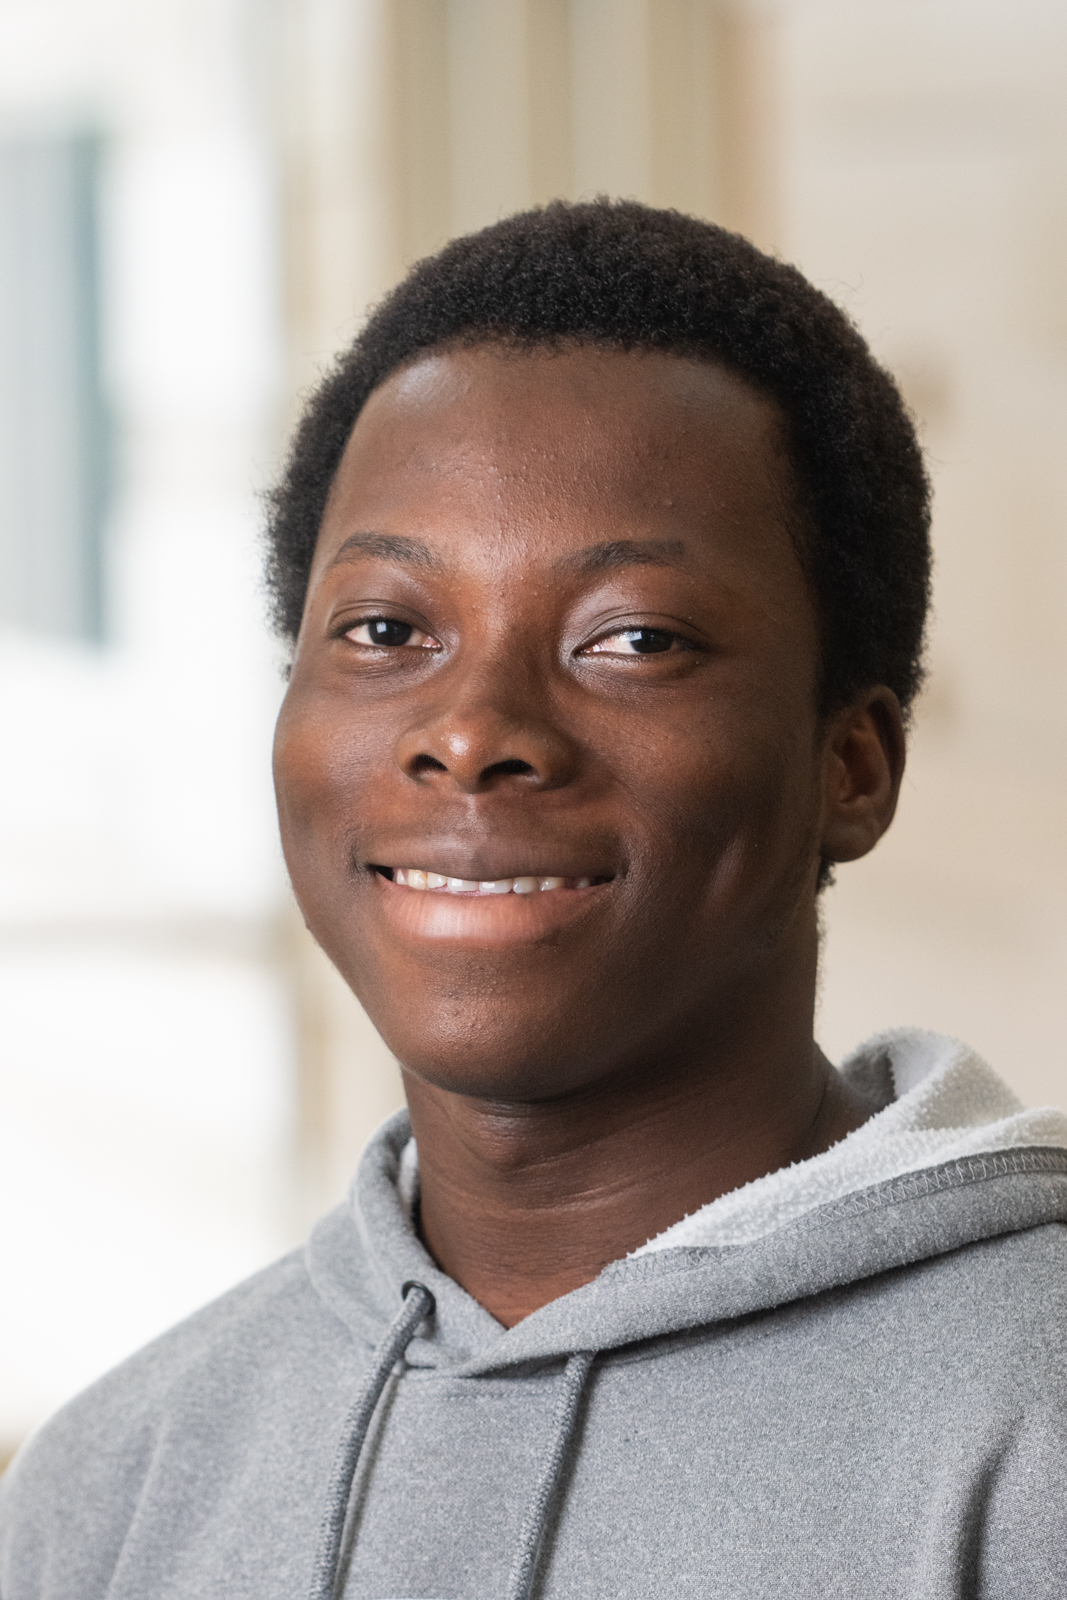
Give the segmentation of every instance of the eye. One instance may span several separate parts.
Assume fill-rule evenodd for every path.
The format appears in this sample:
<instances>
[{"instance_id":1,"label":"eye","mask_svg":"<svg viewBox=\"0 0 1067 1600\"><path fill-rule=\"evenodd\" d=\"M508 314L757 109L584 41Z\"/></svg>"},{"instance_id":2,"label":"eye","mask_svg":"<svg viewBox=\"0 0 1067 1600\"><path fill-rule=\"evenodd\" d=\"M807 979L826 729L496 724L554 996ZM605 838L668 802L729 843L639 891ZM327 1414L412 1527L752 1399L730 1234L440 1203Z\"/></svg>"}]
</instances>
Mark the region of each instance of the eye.
<instances>
[{"instance_id":1,"label":"eye","mask_svg":"<svg viewBox=\"0 0 1067 1600\"><path fill-rule=\"evenodd\" d=\"M684 650L688 642L668 630L648 627L621 629L598 640L588 648L588 652L624 656L668 653L676 648Z\"/></svg>"},{"instance_id":2,"label":"eye","mask_svg":"<svg viewBox=\"0 0 1067 1600\"><path fill-rule=\"evenodd\" d=\"M413 625L394 618L377 616L362 620L346 630L344 636L354 644L376 648L406 646L432 650L441 649L438 641Z\"/></svg>"}]
</instances>

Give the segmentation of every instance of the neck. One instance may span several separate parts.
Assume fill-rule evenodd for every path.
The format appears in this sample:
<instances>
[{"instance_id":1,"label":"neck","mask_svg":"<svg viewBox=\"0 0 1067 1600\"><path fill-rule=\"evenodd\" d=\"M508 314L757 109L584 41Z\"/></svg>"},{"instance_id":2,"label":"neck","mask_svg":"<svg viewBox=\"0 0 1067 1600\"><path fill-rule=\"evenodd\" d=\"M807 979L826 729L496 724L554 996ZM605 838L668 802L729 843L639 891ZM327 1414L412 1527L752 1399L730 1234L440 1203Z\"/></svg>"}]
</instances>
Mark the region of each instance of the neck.
<instances>
[{"instance_id":1,"label":"neck","mask_svg":"<svg viewBox=\"0 0 1067 1600\"><path fill-rule=\"evenodd\" d=\"M702 1206L761 1175L822 1152L872 1114L824 1057L812 1038L810 1012L807 1025L768 1037L765 1025L748 1031L756 1036L689 1051L678 1041L658 1058L629 1064L625 1072L556 1099L504 1102L458 1095L405 1074L409 1105L419 1151L422 1238L439 1265L506 1327L597 1276L603 1268Z\"/></svg>"}]
</instances>

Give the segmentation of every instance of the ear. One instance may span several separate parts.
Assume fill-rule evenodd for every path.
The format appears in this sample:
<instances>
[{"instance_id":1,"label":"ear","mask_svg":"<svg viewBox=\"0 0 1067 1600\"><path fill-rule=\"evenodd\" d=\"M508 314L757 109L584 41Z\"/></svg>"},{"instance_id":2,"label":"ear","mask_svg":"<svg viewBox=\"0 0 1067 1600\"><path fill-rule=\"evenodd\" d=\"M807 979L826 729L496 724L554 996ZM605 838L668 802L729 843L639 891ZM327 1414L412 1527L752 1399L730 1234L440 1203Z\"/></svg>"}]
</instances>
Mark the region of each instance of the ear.
<instances>
[{"instance_id":1,"label":"ear","mask_svg":"<svg viewBox=\"0 0 1067 1600\"><path fill-rule=\"evenodd\" d=\"M823 794L821 857L831 862L846 862L863 857L876 845L893 820L904 770L906 750L903 717L897 696L885 686L876 686L831 718L824 733L822 768Z\"/></svg>"}]
</instances>

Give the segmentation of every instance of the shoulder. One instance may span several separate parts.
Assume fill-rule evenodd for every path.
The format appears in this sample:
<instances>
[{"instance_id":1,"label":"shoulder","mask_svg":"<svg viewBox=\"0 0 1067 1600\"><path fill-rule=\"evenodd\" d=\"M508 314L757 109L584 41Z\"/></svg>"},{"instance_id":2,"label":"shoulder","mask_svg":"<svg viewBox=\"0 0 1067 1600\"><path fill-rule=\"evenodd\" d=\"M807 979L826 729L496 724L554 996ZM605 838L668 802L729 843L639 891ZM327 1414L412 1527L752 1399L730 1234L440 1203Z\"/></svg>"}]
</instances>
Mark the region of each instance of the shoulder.
<instances>
[{"instance_id":1,"label":"shoulder","mask_svg":"<svg viewBox=\"0 0 1067 1600\"><path fill-rule=\"evenodd\" d=\"M321 1336L322 1308L309 1283L299 1250L276 1262L185 1319L121 1363L67 1404L36 1435L27 1453L31 1455L92 1430L95 1449L100 1441L99 1429L125 1431L137 1426L139 1418L158 1413L170 1396L192 1381L216 1391L240 1381L241 1373L286 1359L294 1340L299 1344Z\"/></svg>"},{"instance_id":2,"label":"shoulder","mask_svg":"<svg viewBox=\"0 0 1067 1600\"><path fill-rule=\"evenodd\" d=\"M1005 1389L1018 1384L1020 1404L1034 1395L1036 1382L1043 1392L1056 1394L1061 1417L1067 1417L1067 1224L1051 1222L1022 1232L989 1239L959 1252L953 1279L960 1295L960 1318L969 1317L977 1342Z\"/></svg>"},{"instance_id":3,"label":"shoulder","mask_svg":"<svg viewBox=\"0 0 1067 1600\"><path fill-rule=\"evenodd\" d=\"M978 1240L844 1286L827 1296L827 1314L838 1327L842 1359L858 1383L873 1373L881 1390L908 1396L929 1408L930 1416L950 1415L961 1438L973 1426L985 1437L1014 1428L1023 1416L1046 1415L1057 1429L1067 1418L1067 1225L1051 1222L1031 1228Z\"/></svg>"},{"instance_id":4,"label":"shoulder","mask_svg":"<svg viewBox=\"0 0 1067 1600\"><path fill-rule=\"evenodd\" d=\"M1022 1230L1007 1232L966 1244L908 1270L919 1273L920 1292L942 1300L951 1299L967 1307L973 1317L980 1314L989 1334L1001 1327L1009 1337L1022 1330L1039 1337L1044 1331L1051 1335L1050 1349L1062 1345L1067 1309L1067 1224L1055 1220Z\"/></svg>"},{"instance_id":5,"label":"shoulder","mask_svg":"<svg viewBox=\"0 0 1067 1600\"><path fill-rule=\"evenodd\" d=\"M846 1291L862 1298L895 1300L900 1316L928 1321L935 1317L940 1327L980 1326L984 1339L1031 1347L1044 1341L1050 1353L1062 1349L1067 1320L1067 1224L1055 1221L979 1239L931 1255L917 1248L916 1258L868 1279L860 1279Z\"/></svg>"},{"instance_id":6,"label":"shoulder","mask_svg":"<svg viewBox=\"0 0 1067 1600\"><path fill-rule=\"evenodd\" d=\"M272 1398L293 1388L299 1374L347 1364L337 1356L352 1345L350 1334L324 1305L310 1283L301 1252L294 1252L221 1297L136 1353L66 1405L27 1442L0 1484L0 1591L5 1597L39 1592L26 1574L40 1573L61 1551L71 1577L56 1593L102 1593L143 1489L161 1456L172 1456L191 1440L245 1433L256 1416L270 1414Z\"/></svg>"}]
</instances>

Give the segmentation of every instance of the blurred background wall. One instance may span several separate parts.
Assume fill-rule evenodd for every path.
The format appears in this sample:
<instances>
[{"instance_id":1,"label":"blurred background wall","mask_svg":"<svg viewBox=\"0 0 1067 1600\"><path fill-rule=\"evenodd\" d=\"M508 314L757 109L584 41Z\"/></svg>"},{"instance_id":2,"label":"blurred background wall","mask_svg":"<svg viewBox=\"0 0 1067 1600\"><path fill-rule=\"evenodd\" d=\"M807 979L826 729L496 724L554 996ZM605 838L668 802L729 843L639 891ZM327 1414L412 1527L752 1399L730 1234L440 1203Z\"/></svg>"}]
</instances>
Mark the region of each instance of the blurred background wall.
<instances>
[{"instance_id":1,"label":"blurred background wall","mask_svg":"<svg viewBox=\"0 0 1067 1600\"><path fill-rule=\"evenodd\" d=\"M819 1036L836 1057L876 1029L908 1021L970 1038L1030 1102L1064 1101L1067 673L1067 10L1054 0L157 0L0 0L0 1306L0 1457L57 1403L140 1343L300 1238L308 1220L342 1193L363 1140L401 1096L395 1067L354 1001L307 938L288 896L272 819L268 744L282 682L258 584L259 501L305 390L408 263L454 234L551 196L632 195L725 222L796 263L849 311L898 378L919 420L936 486L937 593L931 664L897 825L870 860L844 869L828 897Z\"/></svg>"}]
</instances>

